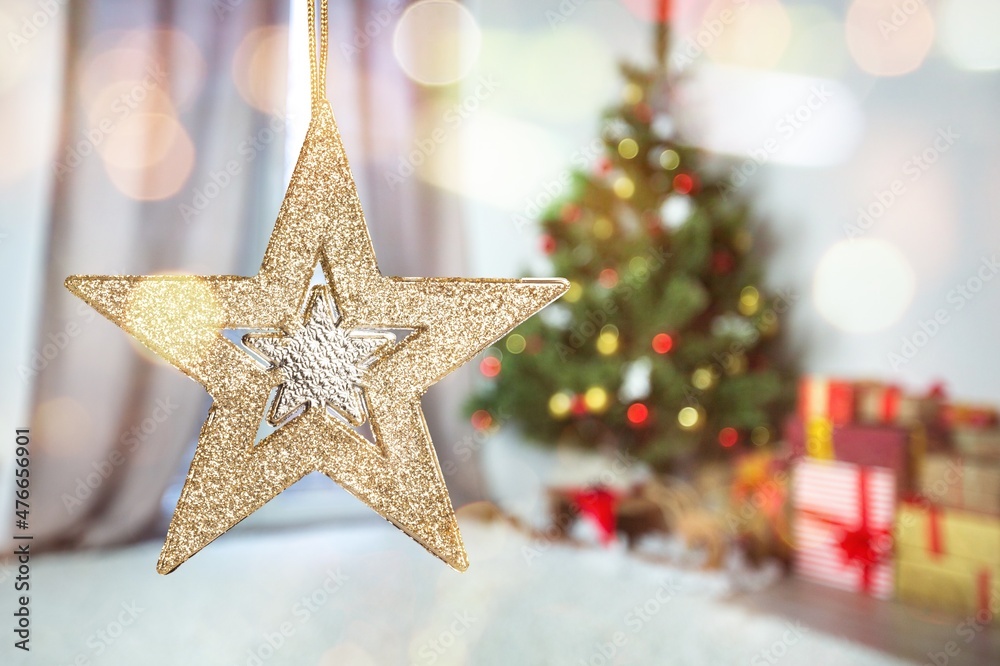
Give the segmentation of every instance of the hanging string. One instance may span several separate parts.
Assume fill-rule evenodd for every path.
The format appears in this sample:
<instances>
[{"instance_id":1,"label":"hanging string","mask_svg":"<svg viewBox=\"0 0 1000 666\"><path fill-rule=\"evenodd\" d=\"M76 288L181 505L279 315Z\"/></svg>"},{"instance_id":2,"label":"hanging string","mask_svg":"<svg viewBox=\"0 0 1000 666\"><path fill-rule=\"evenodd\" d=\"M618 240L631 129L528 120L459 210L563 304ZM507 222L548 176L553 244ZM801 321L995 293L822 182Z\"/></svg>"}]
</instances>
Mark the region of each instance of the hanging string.
<instances>
[{"instance_id":1,"label":"hanging string","mask_svg":"<svg viewBox=\"0 0 1000 666\"><path fill-rule=\"evenodd\" d=\"M314 109L326 99L326 75L327 57L329 42L329 29L328 0L320 0L319 48L317 52L316 23L316 15L315 0L309 0L308 11L309 43L310 58L311 94L312 105Z\"/></svg>"},{"instance_id":2,"label":"hanging string","mask_svg":"<svg viewBox=\"0 0 1000 666\"><path fill-rule=\"evenodd\" d=\"M668 72L668 62L670 46L670 14L671 4L670 0L659 0L660 4L655 29L655 41L654 46L656 57L656 63L659 70L665 74Z\"/></svg>"}]
</instances>

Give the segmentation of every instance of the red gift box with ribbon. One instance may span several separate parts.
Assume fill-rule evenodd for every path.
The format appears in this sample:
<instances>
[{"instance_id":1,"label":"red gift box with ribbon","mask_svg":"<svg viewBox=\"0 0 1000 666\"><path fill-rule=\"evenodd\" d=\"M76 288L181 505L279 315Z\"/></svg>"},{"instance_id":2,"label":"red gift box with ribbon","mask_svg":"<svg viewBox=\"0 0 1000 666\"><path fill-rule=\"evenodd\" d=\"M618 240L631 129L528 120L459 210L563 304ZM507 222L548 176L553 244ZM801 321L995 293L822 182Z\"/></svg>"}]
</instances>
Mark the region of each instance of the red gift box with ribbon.
<instances>
[{"instance_id":1,"label":"red gift box with ribbon","mask_svg":"<svg viewBox=\"0 0 1000 666\"><path fill-rule=\"evenodd\" d=\"M855 397L853 385L849 382L830 379L818 376L805 376L800 380L798 390L798 416L804 428L804 441L808 454L812 457L820 459L833 459L832 432L834 426L853 422L855 417Z\"/></svg>"},{"instance_id":2,"label":"red gift box with ribbon","mask_svg":"<svg viewBox=\"0 0 1000 666\"><path fill-rule=\"evenodd\" d=\"M891 469L896 475L897 488L902 493L913 491L923 465L925 451L927 447L926 432L920 428L903 428L898 426L882 425L843 424L833 427L829 433L829 443L826 453L832 459L866 467L882 467ZM796 420L786 424L785 434L793 455L817 458L811 454L809 439L801 424Z\"/></svg>"},{"instance_id":3,"label":"red gift box with ribbon","mask_svg":"<svg viewBox=\"0 0 1000 666\"><path fill-rule=\"evenodd\" d=\"M880 598L892 597L894 579L892 545L892 532L896 503L896 479L893 471L885 468L803 459L796 464L792 479L793 515L793 532L796 549L795 564L798 575L811 581Z\"/></svg>"},{"instance_id":4,"label":"red gift box with ribbon","mask_svg":"<svg viewBox=\"0 0 1000 666\"><path fill-rule=\"evenodd\" d=\"M902 390L897 386L874 381L864 381L856 383L858 420L870 423L891 424L899 421L903 399Z\"/></svg>"}]
</instances>

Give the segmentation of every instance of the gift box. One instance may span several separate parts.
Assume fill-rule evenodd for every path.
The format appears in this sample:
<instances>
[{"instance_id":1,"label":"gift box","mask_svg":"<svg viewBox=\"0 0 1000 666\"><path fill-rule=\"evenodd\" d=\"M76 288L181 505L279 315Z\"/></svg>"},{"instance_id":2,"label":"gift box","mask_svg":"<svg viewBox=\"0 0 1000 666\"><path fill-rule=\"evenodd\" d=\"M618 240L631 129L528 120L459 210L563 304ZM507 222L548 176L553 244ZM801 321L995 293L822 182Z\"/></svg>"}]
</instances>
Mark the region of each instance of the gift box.
<instances>
[{"instance_id":1,"label":"gift box","mask_svg":"<svg viewBox=\"0 0 1000 666\"><path fill-rule=\"evenodd\" d=\"M1000 515L1000 459L977 457L969 457L951 454L932 453L927 456L917 489L920 495L936 503L944 506Z\"/></svg>"},{"instance_id":2,"label":"gift box","mask_svg":"<svg viewBox=\"0 0 1000 666\"><path fill-rule=\"evenodd\" d=\"M941 506L922 498L902 504L897 517L895 535L897 570L897 595L902 601L931 609L967 615L995 608L1000 601L1000 518Z\"/></svg>"},{"instance_id":3,"label":"gift box","mask_svg":"<svg viewBox=\"0 0 1000 666\"><path fill-rule=\"evenodd\" d=\"M805 457L794 467L792 484L793 510L793 533L796 547L795 566L798 575L808 580L843 589L865 593L880 598L890 598L893 592L892 530L896 504L896 475L891 469L838 462L813 461Z\"/></svg>"},{"instance_id":4,"label":"gift box","mask_svg":"<svg viewBox=\"0 0 1000 666\"><path fill-rule=\"evenodd\" d=\"M950 403L943 406L943 419L950 428L994 428L1000 425L1000 414L995 406L990 405L963 403Z\"/></svg>"},{"instance_id":5,"label":"gift box","mask_svg":"<svg viewBox=\"0 0 1000 666\"><path fill-rule=\"evenodd\" d=\"M911 428L892 426L847 424L833 427L830 433L829 455L836 460L863 466L889 468L895 472L898 491L904 493L914 491L927 447L926 431L919 427ZM812 457L807 436L800 425L792 424L785 430L793 455Z\"/></svg>"},{"instance_id":6,"label":"gift box","mask_svg":"<svg viewBox=\"0 0 1000 666\"><path fill-rule=\"evenodd\" d=\"M1000 428L957 427L952 430L952 440L956 451L964 455L1000 458Z\"/></svg>"},{"instance_id":7,"label":"gift box","mask_svg":"<svg viewBox=\"0 0 1000 666\"><path fill-rule=\"evenodd\" d=\"M854 389L850 382L830 379L817 376L805 376L800 381L798 391L798 413L805 430L805 444L810 456L820 459L832 459L831 440L833 426L853 422L855 414Z\"/></svg>"},{"instance_id":8,"label":"gift box","mask_svg":"<svg viewBox=\"0 0 1000 666\"><path fill-rule=\"evenodd\" d=\"M928 565L900 559L897 563L897 594L900 601L914 606L960 616L982 613L984 619L992 619L991 599L1000 597L1000 585L988 567L949 568L938 565Z\"/></svg>"},{"instance_id":9,"label":"gift box","mask_svg":"<svg viewBox=\"0 0 1000 666\"><path fill-rule=\"evenodd\" d=\"M868 423L887 424L897 423L900 417L903 395L901 389L897 386L874 381L864 381L855 383L856 403L856 414L859 421Z\"/></svg>"},{"instance_id":10,"label":"gift box","mask_svg":"<svg viewBox=\"0 0 1000 666\"><path fill-rule=\"evenodd\" d=\"M792 559L789 501L789 478L788 461L768 451L758 451L738 457L733 464L732 484L730 490L730 506L726 514L725 522L728 532L733 536L751 562L759 563L771 557L785 563L790 563Z\"/></svg>"}]
</instances>

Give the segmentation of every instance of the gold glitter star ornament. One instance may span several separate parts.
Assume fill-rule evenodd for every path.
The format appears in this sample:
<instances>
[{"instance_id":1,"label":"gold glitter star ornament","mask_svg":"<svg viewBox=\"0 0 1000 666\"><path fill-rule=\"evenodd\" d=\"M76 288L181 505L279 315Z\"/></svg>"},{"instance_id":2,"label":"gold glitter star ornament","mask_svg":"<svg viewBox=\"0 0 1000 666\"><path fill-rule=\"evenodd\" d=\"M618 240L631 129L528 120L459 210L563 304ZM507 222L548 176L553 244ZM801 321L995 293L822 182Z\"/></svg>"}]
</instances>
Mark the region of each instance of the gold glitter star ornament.
<instances>
[{"instance_id":1,"label":"gold glitter star ornament","mask_svg":"<svg viewBox=\"0 0 1000 666\"><path fill-rule=\"evenodd\" d=\"M309 472L321 471L451 566L464 571L469 563L420 404L422 393L567 290L566 280L529 280L387 277L379 271L356 189L330 105L325 97L326 10L324 1L320 61L316 64L314 8L310 6L312 120L259 271L255 276L74 276L66 279L66 287L165 360L204 386L213 399L157 565L159 573L169 572ZM224 329L250 329L245 346L264 357L260 360L222 335ZM255 444L263 418L279 427ZM326 284L309 289L316 264L320 265ZM374 442L361 435L354 426L367 418ZM399 340L384 331L402 329L412 331Z\"/></svg>"}]
</instances>

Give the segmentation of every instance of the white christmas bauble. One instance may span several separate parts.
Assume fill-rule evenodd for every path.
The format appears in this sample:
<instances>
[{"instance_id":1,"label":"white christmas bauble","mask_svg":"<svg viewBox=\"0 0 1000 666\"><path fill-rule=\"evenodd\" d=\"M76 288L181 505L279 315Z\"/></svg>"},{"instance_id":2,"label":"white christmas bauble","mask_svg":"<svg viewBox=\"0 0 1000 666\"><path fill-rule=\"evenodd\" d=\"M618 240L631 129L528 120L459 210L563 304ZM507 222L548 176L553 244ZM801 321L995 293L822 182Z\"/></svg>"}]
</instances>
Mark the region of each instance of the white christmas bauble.
<instances>
[{"instance_id":1,"label":"white christmas bauble","mask_svg":"<svg viewBox=\"0 0 1000 666\"><path fill-rule=\"evenodd\" d=\"M660 217L664 226L669 229L676 229L683 225L690 217L693 211L693 204L691 198L685 195L675 195L667 196L660 209Z\"/></svg>"},{"instance_id":2,"label":"white christmas bauble","mask_svg":"<svg viewBox=\"0 0 1000 666\"><path fill-rule=\"evenodd\" d=\"M652 368L652 364L649 358L643 356L625 367L622 384L618 393L619 399L623 402L631 402L649 397L651 387L650 377Z\"/></svg>"},{"instance_id":3,"label":"white christmas bauble","mask_svg":"<svg viewBox=\"0 0 1000 666\"><path fill-rule=\"evenodd\" d=\"M567 329L572 321L572 314L567 307L557 303L542 310L539 315L546 324L558 329Z\"/></svg>"},{"instance_id":4,"label":"white christmas bauble","mask_svg":"<svg viewBox=\"0 0 1000 666\"><path fill-rule=\"evenodd\" d=\"M661 139L669 139L673 137L676 129L675 123L672 117L667 114L658 114L654 119L651 126L652 131Z\"/></svg>"}]
</instances>

